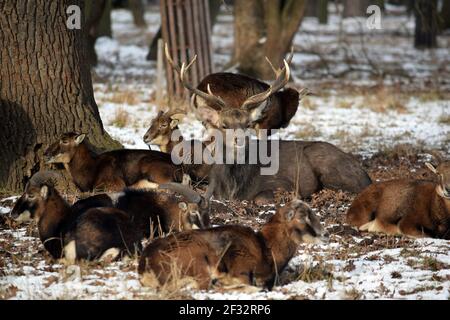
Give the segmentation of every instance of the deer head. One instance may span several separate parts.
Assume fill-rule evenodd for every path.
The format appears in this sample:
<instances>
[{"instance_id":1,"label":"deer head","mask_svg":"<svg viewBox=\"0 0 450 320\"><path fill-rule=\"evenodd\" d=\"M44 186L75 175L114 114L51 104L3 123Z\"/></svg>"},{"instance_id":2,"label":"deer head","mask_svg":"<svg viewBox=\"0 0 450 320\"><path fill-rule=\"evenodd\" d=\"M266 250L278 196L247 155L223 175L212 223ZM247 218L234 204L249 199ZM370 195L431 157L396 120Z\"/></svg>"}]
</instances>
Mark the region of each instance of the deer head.
<instances>
[{"instance_id":1,"label":"deer head","mask_svg":"<svg viewBox=\"0 0 450 320\"><path fill-rule=\"evenodd\" d=\"M57 163L68 164L72 159L75 153L77 148L84 140L87 135L78 133L73 132L62 134L59 140L49 146L46 150L44 154L47 163Z\"/></svg>"},{"instance_id":2,"label":"deer head","mask_svg":"<svg viewBox=\"0 0 450 320\"><path fill-rule=\"evenodd\" d=\"M160 111L155 118L151 121L150 127L147 131L144 136L144 142L148 145L158 145L160 148L167 145L170 141L173 131L178 128L178 124L186 114L183 110L175 110L167 112Z\"/></svg>"},{"instance_id":3,"label":"deer head","mask_svg":"<svg viewBox=\"0 0 450 320\"><path fill-rule=\"evenodd\" d=\"M219 96L215 95L209 84L207 87L207 92L198 89L188 82L187 77L187 72L196 60L196 56L187 64L183 61L181 67L174 63L170 55L167 44L165 45L165 54L168 62L178 74L183 85L193 94L191 99L192 103L198 96L203 101L199 103L198 110L198 114L206 124L207 127L217 129L224 132L227 129L244 129L253 128L255 124L264 117L266 108L270 102L271 97L288 83L290 76L290 70L289 65L293 56L293 50L289 57L285 60L281 69L276 69L268 59L266 58L276 76L275 80L267 90L249 97L242 104L240 108L232 108Z\"/></svg>"}]
</instances>

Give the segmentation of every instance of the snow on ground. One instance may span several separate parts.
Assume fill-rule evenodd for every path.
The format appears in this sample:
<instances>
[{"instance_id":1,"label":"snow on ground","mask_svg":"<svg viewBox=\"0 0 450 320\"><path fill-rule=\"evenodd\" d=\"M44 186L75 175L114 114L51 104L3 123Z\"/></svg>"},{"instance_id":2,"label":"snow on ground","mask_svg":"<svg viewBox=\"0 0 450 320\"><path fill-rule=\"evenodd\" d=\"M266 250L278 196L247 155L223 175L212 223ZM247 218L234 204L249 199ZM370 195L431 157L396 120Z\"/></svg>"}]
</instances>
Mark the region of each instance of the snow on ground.
<instances>
[{"instance_id":1,"label":"snow on ground","mask_svg":"<svg viewBox=\"0 0 450 320\"><path fill-rule=\"evenodd\" d=\"M371 158L380 151L393 149L395 145L406 144L424 152L435 149L450 156L450 63L449 36L439 36L440 49L420 52L412 48L413 20L403 15L383 17L383 30L366 30L362 19L347 19L342 23L343 37L339 35L341 20L333 14L328 25L319 25L314 18L306 18L294 40L293 86L309 88L314 94L304 100L290 126L279 133L282 138L328 141L366 159L370 174L377 179L410 175L419 176L425 154L414 157L400 157L394 163L382 164ZM52 262L38 238L34 226L14 227L0 223L0 298L25 299L141 299L189 297L203 299L450 299L450 241L428 239L414 240L405 238L362 234L346 226L344 216L353 196L323 192L311 201L330 237L330 242L322 245L302 245L273 290L249 293L239 292L159 292L142 287L137 279L137 258L110 264L83 263L78 267ZM141 139L158 109L155 103L155 63L146 61L148 43L158 27L159 14L154 6L145 14L149 26L143 30L133 26L130 12L116 9L112 15L114 39L102 38L95 44L100 62L93 72L95 96L106 130L128 148L148 148ZM216 68L220 69L229 61L233 48L232 16L225 11L218 19L213 34ZM258 227L267 217L267 213L260 209L259 215L244 217L229 212L213 219L214 223L241 223ZM201 123L190 116L180 125L185 137L200 138L203 131ZM0 219L7 215L17 197L0 199ZM376 74L367 71L369 63L376 67ZM337 80L329 74L341 74Z\"/></svg>"}]
</instances>

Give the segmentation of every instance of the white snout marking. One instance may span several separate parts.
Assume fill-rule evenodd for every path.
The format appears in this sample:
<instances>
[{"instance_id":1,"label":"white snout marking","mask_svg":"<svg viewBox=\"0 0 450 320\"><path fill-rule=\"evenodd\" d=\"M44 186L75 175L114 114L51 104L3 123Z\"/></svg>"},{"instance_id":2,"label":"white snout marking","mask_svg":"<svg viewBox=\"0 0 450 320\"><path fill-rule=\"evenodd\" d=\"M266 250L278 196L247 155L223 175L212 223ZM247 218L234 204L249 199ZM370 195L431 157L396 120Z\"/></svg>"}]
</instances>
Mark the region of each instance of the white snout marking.
<instances>
[{"instance_id":1,"label":"white snout marking","mask_svg":"<svg viewBox=\"0 0 450 320\"><path fill-rule=\"evenodd\" d=\"M118 248L110 248L106 250L99 259L99 261L112 261L116 259L119 255L120 253L120 249Z\"/></svg>"},{"instance_id":2,"label":"white snout marking","mask_svg":"<svg viewBox=\"0 0 450 320\"><path fill-rule=\"evenodd\" d=\"M76 259L76 241L74 240L72 240L65 246L63 250L65 259L68 264L74 264Z\"/></svg>"},{"instance_id":3,"label":"white snout marking","mask_svg":"<svg viewBox=\"0 0 450 320\"><path fill-rule=\"evenodd\" d=\"M119 200L119 198L120 198L126 194L123 192L117 192L115 193L109 193L107 194L111 199L114 206L116 206Z\"/></svg>"},{"instance_id":4,"label":"white snout marking","mask_svg":"<svg viewBox=\"0 0 450 320\"><path fill-rule=\"evenodd\" d=\"M159 184L152 182L149 181L145 179L143 179L130 186L130 188L141 189L157 189L159 188Z\"/></svg>"},{"instance_id":5,"label":"white snout marking","mask_svg":"<svg viewBox=\"0 0 450 320\"><path fill-rule=\"evenodd\" d=\"M28 210L24 210L15 220L16 222L21 223L28 222L32 220L31 218L31 214Z\"/></svg>"}]
</instances>

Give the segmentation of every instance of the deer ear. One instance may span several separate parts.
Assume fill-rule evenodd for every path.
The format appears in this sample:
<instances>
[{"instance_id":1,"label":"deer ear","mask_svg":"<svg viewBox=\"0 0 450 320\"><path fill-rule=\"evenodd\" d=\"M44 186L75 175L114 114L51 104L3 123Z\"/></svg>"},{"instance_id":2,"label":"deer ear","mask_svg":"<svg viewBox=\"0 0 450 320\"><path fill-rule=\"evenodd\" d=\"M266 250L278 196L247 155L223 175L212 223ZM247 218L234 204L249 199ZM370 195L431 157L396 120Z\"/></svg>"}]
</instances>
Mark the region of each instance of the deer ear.
<instances>
[{"instance_id":1,"label":"deer ear","mask_svg":"<svg viewBox=\"0 0 450 320\"><path fill-rule=\"evenodd\" d=\"M40 194L43 199L47 199L49 191L48 187L47 185L43 185L40 190Z\"/></svg>"},{"instance_id":2,"label":"deer ear","mask_svg":"<svg viewBox=\"0 0 450 320\"><path fill-rule=\"evenodd\" d=\"M170 128L173 129L178 125L179 121L178 119L172 119L170 123Z\"/></svg>"},{"instance_id":3,"label":"deer ear","mask_svg":"<svg viewBox=\"0 0 450 320\"><path fill-rule=\"evenodd\" d=\"M437 170L431 163L427 162L425 164L427 168L435 174L438 174Z\"/></svg>"},{"instance_id":4,"label":"deer ear","mask_svg":"<svg viewBox=\"0 0 450 320\"><path fill-rule=\"evenodd\" d=\"M266 100L262 102L257 106L250 111L250 119L252 122L256 122L262 118L264 117L267 106L268 105L267 100Z\"/></svg>"},{"instance_id":5,"label":"deer ear","mask_svg":"<svg viewBox=\"0 0 450 320\"><path fill-rule=\"evenodd\" d=\"M82 143L86 136L85 134L82 134L78 135L75 139L75 143L78 145Z\"/></svg>"}]
</instances>

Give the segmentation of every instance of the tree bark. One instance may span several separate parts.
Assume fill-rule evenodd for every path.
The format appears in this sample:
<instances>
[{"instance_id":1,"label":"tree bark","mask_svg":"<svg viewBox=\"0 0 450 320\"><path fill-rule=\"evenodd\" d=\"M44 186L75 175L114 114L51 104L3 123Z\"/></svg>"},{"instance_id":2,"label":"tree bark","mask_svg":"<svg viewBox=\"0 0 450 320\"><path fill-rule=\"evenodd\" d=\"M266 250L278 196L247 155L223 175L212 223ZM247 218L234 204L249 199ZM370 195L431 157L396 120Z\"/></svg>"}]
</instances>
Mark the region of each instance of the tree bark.
<instances>
[{"instance_id":1,"label":"tree bark","mask_svg":"<svg viewBox=\"0 0 450 320\"><path fill-rule=\"evenodd\" d=\"M364 16L366 15L367 7L371 4L370 0L345 0L343 1L344 7L343 16L346 17L358 17Z\"/></svg>"},{"instance_id":2,"label":"tree bark","mask_svg":"<svg viewBox=\"0 0 450 320\"><path fill-rule=\"evenodd\" d=\"M144 15L145 11L145 8L143 4L142 0L128 0L128 4L133 16L133 20L135 25L138 27L146 27L146 23Z\"/></svg>"},{"instance_id":3,"label":"tree bark","mask_svg":"<svg viewBox=\"0 0 450 320\"><path fill-rule=\"evenodd\" d=\"M450 0L443 0L443 4L442 8L440 12L440 26L441 30L443 30L450 29Z\"/></svg>"},{"instance_id":4,"label":"tree bark","mask_svg":"<svg viewBox=\"0 0 450 320\"><path fill-rule=\"evenodd\" d=\"M272 79L274 75L272 70L264 58L267 56L274 66L281 65L284 57L290 49L293 38L299 27L305 12L306 4L306 0L290 0L254 1L236 0L234 8L235 12L235 42L233 63L238 63L238 68L240 72L263 79Z\"/></svg>"},{"instance_id":5,"label":"tree bark","mask_svg":"<svg viewBox=\"0 0 450 320\"><path fill-rule=\"evenodd\" d=\"M87 32L87 58L91 66L97 66L98 58L95 49L95 44L98 37L105 36L112 37L111 22L111 6L112 8L111 0L97 0L93 1L86 1L85 13L87 18L84 30Z\"/></svg>"},{"instance_id":6,"label":"tree bark","mask_svg":"<svg viewBox=\"0 0 450 320\"><path fill-rule=\"evenodd\" d=\"M416 0L414 8L416 25L415 28L415 38L414 42L415 48L422 49L436 48L437 46L438 18L437 9L437 0Z\"/></svg>"},{"instance_id":7,"label":"tree bark","mask_svg":"<svg viewBox=\"0 0 450 320\"><path fill-rule=\"evenodd\" d=\"M121 147L104 130L93 94L92 83L89 66L86 62L86 43L83 30L68 29L66 23L68 16L66 12L68 5L79 5L83 13L82 0L72 0L51 1L43 0L30 0L22 1L6 0L0 2L0 80L0 117L1 121L0 136L0 149L2 153L0 164L0 188L15 191L21 190L30 176L44 167L43 151L64 132L75 131L87 133L91 142L96 146L105 149L111 149Z\"/></svg>"}]
</instances>

